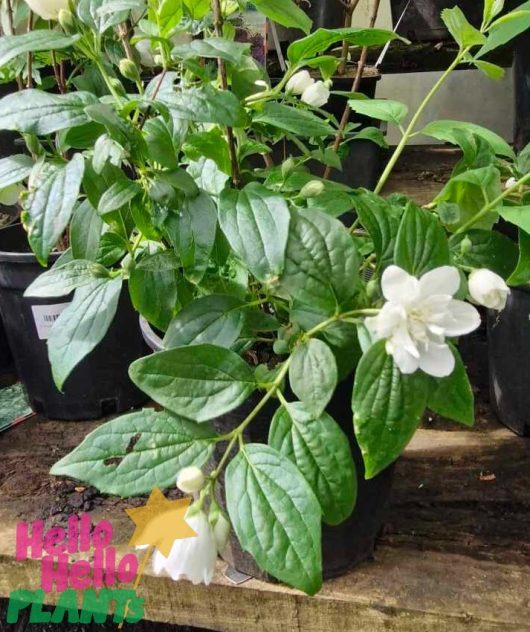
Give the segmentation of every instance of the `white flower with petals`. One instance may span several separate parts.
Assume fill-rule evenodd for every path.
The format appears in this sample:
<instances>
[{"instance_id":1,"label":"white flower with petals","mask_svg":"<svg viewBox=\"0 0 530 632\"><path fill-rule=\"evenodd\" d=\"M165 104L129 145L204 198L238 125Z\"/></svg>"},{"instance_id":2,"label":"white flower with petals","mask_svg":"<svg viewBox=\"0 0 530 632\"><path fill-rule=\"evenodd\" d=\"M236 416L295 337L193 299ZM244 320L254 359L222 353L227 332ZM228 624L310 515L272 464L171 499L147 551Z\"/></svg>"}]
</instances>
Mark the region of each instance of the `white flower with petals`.
<instances>
[{"instance_id":1,"label":"white flower with petals","mask_svg":"<svg viewBox=\"0 0 530 632\"><path fill-rule=\"evenodd\" d=\"M321 107L328 102L330 95L330 91L327 85L322 81L317 81L304 90L301 97L302 101L314 107Z\"/></svg>"},{"instance_id":2,"label":"white flower with petals","mask_svg":"<svg viewBox=\"0 0 530 632\"><path fill-rule=\"evenodd\" d=\"M207 585L212 581L217 557L217 546L212 528L205 513L201 510L192 512L188 511L185 520L198 536L175 540L168 558L156 550L153 556L153 572L158 575L165 573L174 580L187 579L194 584L203 583Z\"/></svg>"},{"instance_id":3,"label":"white flower with petals","mask_svg":"<svg viewBox=\"0 0 530 632\"><path fill-rule=\"evenodd\" d=\"M386 350L393 358L400 371L405 374L410 374L419 369L435 377L445 377L452 373L455 363L454 356L444 338L468 334L480 325L480 316L476 308L465 302L453 298L460 285L460 276L456 267L442 266L428 272L418 279L397 266L391 265L383 272L381 283L383 296L387 301L377 316L366 319L366 325L376 340L386 339Z\"/></svg>"},{"instance_id":4,"label":"white flower with petals","mask_svg":"<svg viewBox=\"0 0 530 632\"><path fill-rule=\"evenodd\" d=\"M291 94L298 95L302 95L306 89L315 83L315 80L312 78L307 70L303 70L294 74L288 81L286 85L286 92Z\"/></svg>"},{"instance_id":5,"label":"white flower with petals","mask_svg":"<svg viewBox=\"0 0 530 632\"><path fill-rule=\"evenodd\" d=\"M473 301L488 308L496 310L503 310L506 304L510 292L509 288L502 277L487 269L476 269L469 275L468 286L470 295Z\"/></svg>"}]
</instances>

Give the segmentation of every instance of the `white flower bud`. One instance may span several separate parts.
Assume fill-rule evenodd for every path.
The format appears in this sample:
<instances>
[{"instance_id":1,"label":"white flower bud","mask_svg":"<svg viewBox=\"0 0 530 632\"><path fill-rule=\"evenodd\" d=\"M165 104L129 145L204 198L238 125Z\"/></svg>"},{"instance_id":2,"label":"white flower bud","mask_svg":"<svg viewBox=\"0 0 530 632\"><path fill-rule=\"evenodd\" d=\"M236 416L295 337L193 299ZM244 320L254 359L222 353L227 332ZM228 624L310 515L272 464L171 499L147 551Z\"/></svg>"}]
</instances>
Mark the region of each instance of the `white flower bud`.
<instances>
[{"instance_id":1,"label":"white flower bud","mask_svg":"<svg viewBox=\"0 0 530 632\"><path fill-rule=\"evenodd\" d=\"M217 550L219 554L222 554L227 545L230 532L231 526L229 521L221 510L215 507L214 510L209 513L209 521L212 528Z\"/></svg>"},{"instance_id":2,"label":"white flower bud","mask_svg":"<svg viewBox=\"0 0 530 632\"><path fill-rule=\"evenodd\" d=\"M487 269L479 269L473 271L469 276L468 282L469 292L473 301L490 309L501 310L505 307L510 290L504 280L497 274Z\"/></svg>"},{"instance_id":3,"label":"white flower bud","mask_svg":"<svg viewBox=\"0 0 530 632\"><path fill-rule=\"evenodd\" d=\"M304 91L315 83L315 80L312 78L307 70L303 70L294 74L289 80L286 85L286 92L296 95L302 95Z\"/></svg>"},{"instance_id":4,"label":"white flower bud","mask_svg":"<svg viewBox=\"0 0 530 632\"><path fill-rule=\"evenodd\" d=\"M69 8L68 0L26 0L27 4L34 13L46 20L57 20L60 10Z\"/></svg>"},{"instance_id":5,"label":"white flower bud","mask_svg":"<svg viewBox=\"0 0 530 632\"><path fill-rule=\"evenodd\" d=\"M516 185L517 183L517 182L516 178L512 177L509 177L505 183L504 188L507 189L508 189Z\"/></svg>"},{"instance_id":6,"label":"white flower bud","mask_svg":"<svg viewBox=\"0 0 530 632\"><path fill-rule=\"evenodd\" d=\"M321 107L327 103L329 99L330 93L329 89L323 81L318 81L304 89L301 100L314 107Z\"/></svg>"},{"instance_id":7,"label":"white flower bud","mask_svg":"<svg viewBox=\"0 0 530 632\"><path fill-rule=\"evenodd\" d=\"M201 469L195 466L190 466L182 469L178 472L176 486L182 491L190 494L198 491L203 487L205 480L204 474Z\"/></svg>"},{"instance_id":8,"label":"white flower bud","mask_svg":"<svg viewBox=\"0 0 530 632\"><path fill-rule=\"evenodd\" d=\"M0 205L10 206L14 206L18 201L21 191L25 188L19 184L12 184L0 190Z\"/></svg>"},{"instance_id":9,"label":"white flower bud","mask_svg":"<svg viewBox=\"0 0 530 632\"><path fill-rule=\"evenodd\" d=\"M325 187L323 183L319 180L311 180L305 184L302 188L300 192L300 197L305 198L315 197L319 195L323 192Z\"/></svg>"}]
</instances>

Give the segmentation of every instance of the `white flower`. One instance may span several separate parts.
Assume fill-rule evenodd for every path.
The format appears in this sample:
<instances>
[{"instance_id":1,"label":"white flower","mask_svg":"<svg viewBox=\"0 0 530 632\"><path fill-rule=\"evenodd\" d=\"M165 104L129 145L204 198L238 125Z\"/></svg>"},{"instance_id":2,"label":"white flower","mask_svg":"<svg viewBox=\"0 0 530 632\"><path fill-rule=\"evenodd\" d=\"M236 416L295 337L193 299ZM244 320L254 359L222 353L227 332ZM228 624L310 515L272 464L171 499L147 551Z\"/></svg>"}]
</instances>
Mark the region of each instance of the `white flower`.
<instances>
[{"instance_id":1,"label":"white flower","mask_svg":"<svg viewBox=\"0 0 530 632\"><path fill-rule=\"evenodd\" d=\"M459 288L460 278L458 270L450 266L442 266L426 273L419 280L393 264L387 268L383 274L381 283L383 295L387 301L377 316L366 319L366 325L376 340L386 339L386 351L393 356L395 362L402 373L409 374L419 369L432 376L441 377L450 375L454 368L455 360L450 348L445 341L446 336L458 336L469 333L480 325L480 317L477 310L470 304L452 298Z\"/></svg>"},{"instance_id":2,"label":"white flower","mask_svg":"<svg viewBox=\"0 0 530 632\"><path fill-rule=\"evenodd\" d=\"M45 20L56 20L61 9L69 9L69 4L68 0L25 0L31 10Z\"/></svg>"},{"instance_id":3,"label":"white flower","mask_svg":"<svg viewBox=\"0 0 530 632\"><path fill-rule=\"evenodd\" d=\"M198 536L175 540L168 558L156 550L153 559L153 572L159 576L163 571L174 580L187 579L194 584L203 583L207 585L212 581L217 557L217 547L213 532L206 515L202 510L190 514L189 509L185 520Z\"/></svg>"},{"instance_id":4,"label":"white flower","mask_svg":"<svg viewBox=\"0 0 530 632\"><path fill-rule=\"evenodd\" d=\"M179 489L184 492L190 494L198 491L203 487L205 479L204 475L201 469L195 466L190 466L181 469L178 473L176 484Z\"/></svg>"},{"instance_id":5,"label":"white flower","mask_svg":"<svg viewBox=\"0 0 530 632\"><path fill-rule=\"evenodd\" d=\"M517 183L517 182L516 178L512 177L509 177L505 183L504 188L507 189L508 189L516 185Z\"/></svg>"},{"instance_id":6,"label":"white flower","mask_svg":"<svg viewBox=\"0 0 530 632\"><path fill-rule=\"evenodd\" d=\"M286 92L297 95L302 95L304 91L315 83L315 80L312 78L307 70L303 70L294 74L289 80L286 85Z\"/></svg>"},{"instance_id":7,"label":"white flower","mask_svg":"<svg viewBox=\"0 0 530 632\"><path fill-rule=\"evenodd\" d=\"M487 269L479 269L473 271L469 276L468 282L469 292L473 301L488 308L501 311L505 307L510 290L504 280L497 274Z\"/></svg>"},{"instance_id":8,"label":"white flower","mask_svg":"<svg viewBox=\"0 0 530 632\"><path fill-rule=\"evenodd\" d=\"M318 81L304 89L301 100L314 107L320 107L326 104L329 99L330 93L329 89L323 81Z\"/></svg>"}]
</instances>

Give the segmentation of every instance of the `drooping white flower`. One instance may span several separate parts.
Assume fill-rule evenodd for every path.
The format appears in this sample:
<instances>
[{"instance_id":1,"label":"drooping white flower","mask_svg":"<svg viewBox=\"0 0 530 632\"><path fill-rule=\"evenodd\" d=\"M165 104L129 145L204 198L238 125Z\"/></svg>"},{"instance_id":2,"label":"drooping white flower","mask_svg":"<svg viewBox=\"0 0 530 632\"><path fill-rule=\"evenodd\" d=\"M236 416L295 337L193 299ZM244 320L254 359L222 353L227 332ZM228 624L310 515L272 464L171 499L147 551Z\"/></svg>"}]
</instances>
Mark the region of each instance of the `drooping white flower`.
<instances>
[{"instance_id":1,"label":"drooping white flower","mask_svg":"<svg viewBox=\"0 0 530 632\"><path fill-rule=\"evenodd\" d=\"M412 373L419 369L432 376L443 377L451 374L454 368L455 360L450 348L445 341L446 336L458 336L469 333L480 325L480 317L477 310L472 305L452 298L460 286L460 278L457 268L449 266L442 266L426 273L419 280L397 266L391 265L384 271L381 282L382 292L386 302L377 316L365 319L366 325L376 340L386 339L386 352L391 354L400 371L406 374Z\"/></svg>"},{"instance_id":2,"label":"drooping white flower","mask_svg":"<svg viewBox=\"0 0 530 632\"><path fill-rule=\"evenodd\" d=\"M201 469L195 466L190 466L181 469L177 475L176 486L182 491L190 494L198 491L203 487L205 479L204 475Z\"/></svg>"},{"instance_id":3,"label":"drooping white flower","mask_svg":"<svg viewBox=\"0 0 530 632\"><path fill-rule=\"evenodd\" d=\"M45 20L57 20L60 9L69 9L69 4L68 0L26 0L26 2L33 12Z\"/></svg>"},{"instance_id":4,"label":"drooping white flower","mask_svg":"<svg viewBox=\"0 0 530 632\"><path fill-rule=\"evenodd\" d=\"M286 85L286 92L296 95L302 95L306 89L314 84L315 80L312 78L307 70L301 70L294 74L288 81Z\"/></svg>"},{"instance_id":5,"label":"drooping white flower","mask_svg":"<svg viewBox=\"0 0 530 632\"><path fill-rule=\"evenodd\" d=\"M322 81L317 81L305 89L301 97L302 101L314 107L321 107L326 104L329 99L330 93L328 86Z\"/></svg>"},{"instance_id":6,"label":"drooping white flower","mask_svg":"<svg viewBox=\"0 0 530 632\"><path fill-rule=\"evenodd\" d=\"M470 295L473 301L488 308L501 311L505 307L510 290L504 280L497 274L487 269L477 269L470 274L468 280L468 286Z\"/></svg>"},{"instance_id":7,"label":"drooping white flower","mask_svg":"<svg viewBox=\"0 0 530 632\"><path fill-rule=\"evenodd\" d=\"M194 584L203 583L207 585L212 581L217 557L217 548L215 538L207 517L203 510L195 511L188 510L186 521L198 536L175 540L168 558L156 550L153 556L153 572L158 575L165 573L174 580L187 579Z\"/></svg>"}]
</instances>

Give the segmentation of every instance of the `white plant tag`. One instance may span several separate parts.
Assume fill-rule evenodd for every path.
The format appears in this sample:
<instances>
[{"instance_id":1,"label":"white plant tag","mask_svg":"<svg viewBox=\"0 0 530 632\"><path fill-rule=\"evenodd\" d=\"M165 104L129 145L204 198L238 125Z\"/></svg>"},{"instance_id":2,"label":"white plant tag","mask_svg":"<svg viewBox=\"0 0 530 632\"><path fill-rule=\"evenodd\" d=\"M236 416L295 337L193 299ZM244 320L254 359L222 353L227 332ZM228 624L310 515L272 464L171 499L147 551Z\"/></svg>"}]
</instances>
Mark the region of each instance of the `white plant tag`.
<instances>
[{"instance_id":1,"label":"white plant tag","mask_svg":"<svg viewBox=\"0 0 530 632\"><path fill-rule=\"evenodd\" d=\"M32 305L31 307L38 336L42 340L47 340L52 326L62 312L69 304L68 302L50 305Z\"/></svg>"}]
</instances>

